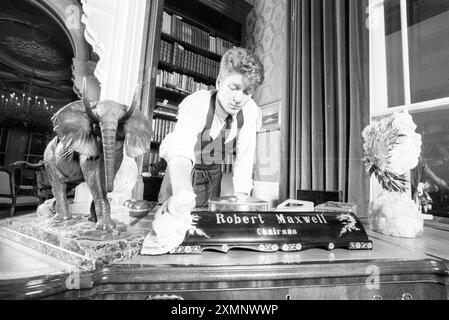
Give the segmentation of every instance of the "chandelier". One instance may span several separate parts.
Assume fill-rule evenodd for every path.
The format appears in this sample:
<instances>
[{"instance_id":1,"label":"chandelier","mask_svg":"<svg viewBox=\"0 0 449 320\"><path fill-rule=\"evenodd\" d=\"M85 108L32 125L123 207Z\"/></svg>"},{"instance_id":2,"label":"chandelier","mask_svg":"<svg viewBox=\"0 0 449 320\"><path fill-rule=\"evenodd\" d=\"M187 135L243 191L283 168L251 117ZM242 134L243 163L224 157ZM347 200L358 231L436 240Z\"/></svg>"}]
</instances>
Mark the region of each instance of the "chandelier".
<instances>
[{"instance_id":1,"label":"chandelier","mask_svg":"<svg viewBox=\"0 0 449 320\"><path fill-rule=\"evenodd\" d=\"M17 92L10 92L0 91L0 126L11 125L22 125L26 127L32 127L51 128L51 116L57 111L58 107L48 103L47 99L34 95Z\"/></svg>"}]
</instances>

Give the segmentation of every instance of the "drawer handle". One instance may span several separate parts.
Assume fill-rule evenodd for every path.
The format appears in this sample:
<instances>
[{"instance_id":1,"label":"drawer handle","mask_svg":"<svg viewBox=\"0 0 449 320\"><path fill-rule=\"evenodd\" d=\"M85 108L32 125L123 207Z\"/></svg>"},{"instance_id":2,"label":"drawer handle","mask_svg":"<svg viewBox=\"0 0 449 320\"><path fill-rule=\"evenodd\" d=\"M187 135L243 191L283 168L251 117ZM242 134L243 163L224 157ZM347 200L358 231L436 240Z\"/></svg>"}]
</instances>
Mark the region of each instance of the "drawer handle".
<instances>
[{"instance_id":1,"label":"drawer handle","mask_svg":"<svg viewBox=\"0 0 449 320\"><path fill-rule=\"evenodd\" d=\"M382 296L378 295L374 295L371 299L372 300L383 300Z\"/></svg>"},{"instance_id":2,"label":"drawer handle","mask_svg":"<svg viewBox=\"0 0 449 320\"><path fill-rule=\"evenodd\" d=\"M163 295L152 295L148 296L143 300L183 300L185 299L181 296L175 295L171 295L165 294Z\"/></svg>"},{"instance_id":3,"label":"drawer handle","mask_svg":"<svg viewBox=\"0 0 449 320\"><path fill-rule=\"evenodd\" d=\"M411 295L413 294L408 293L404 293L402 296L401 300L414 300L413 296Z\"/></svg>"}]
</instances>

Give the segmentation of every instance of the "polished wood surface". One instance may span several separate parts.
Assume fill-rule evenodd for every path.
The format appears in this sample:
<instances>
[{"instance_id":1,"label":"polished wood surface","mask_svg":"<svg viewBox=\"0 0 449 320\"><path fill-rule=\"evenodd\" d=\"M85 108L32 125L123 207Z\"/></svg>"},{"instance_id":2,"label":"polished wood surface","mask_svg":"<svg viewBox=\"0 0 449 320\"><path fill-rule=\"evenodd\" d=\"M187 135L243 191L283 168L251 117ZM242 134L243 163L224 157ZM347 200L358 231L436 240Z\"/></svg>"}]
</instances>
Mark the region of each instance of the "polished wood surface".
<instances>
[{"instance_id":1,"label":"polished wood surface","mask_svg":"<svg viewBox=\"0 0 449 320\"><path fill-rule=\"evenodd\" d=\"M138 256L131 260L90 272L78 270L57 260L7 240L0 241L0 299L137 299L154 298L166 294L179 296L185 299L284 299L288 296L292 299L370 299L374 298L401 299L410 295L415 299L448 299L449 272L447 243L449 238L448 231L426 227L423 237L412 239L395 238L368 231L374 246L373 251L351 251L339 249L332 251L313 249L295 253L262 253L237 250L228 253L206 252L201 255L180 255ZM135 227L147 229L152 220L143 218ZM377 275L378 285L372 288L368 285Z\"/></svg>"},{"instance_id":2,"label":"polished wood surface","mask_svg":"<svg viewBox=\"0 0 449 320\"><path fill-rule=\"evenodd\" d=\"M393 244L401 248L406 248L406 249L416 253L424 253L431 257L435 257L449 261L449 230L440 229L440 226L433 225L433 227L426 227L423 236L411 239L387 236L368 230L367 231L370 238L377 238L387 243Z\"/></svg>"},{"instance_id":3,"label":"polished wood surface","mask_svg":"<svg viewBox=\"0 0 449 320\"><path fill-rule=\"evenodd\" d=\"M78 269L73 266L49 256L40 253L34 250L7 239L2 238L0 234L0 280L4 280L22 278L30 278L42 276L55 275L63 273L69 273Z\"/></svg>"}]
</instances>

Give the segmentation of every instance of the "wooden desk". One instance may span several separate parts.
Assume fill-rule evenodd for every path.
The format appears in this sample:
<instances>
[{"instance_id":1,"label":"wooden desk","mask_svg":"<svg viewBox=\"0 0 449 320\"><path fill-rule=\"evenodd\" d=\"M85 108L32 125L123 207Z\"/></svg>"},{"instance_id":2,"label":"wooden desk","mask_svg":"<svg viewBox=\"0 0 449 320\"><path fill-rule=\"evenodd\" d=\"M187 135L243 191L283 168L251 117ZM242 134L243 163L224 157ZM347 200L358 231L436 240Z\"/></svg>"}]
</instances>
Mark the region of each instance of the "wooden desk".
<instances>
[{"instance_id":1,"label":"wooden desk","mask_svg":"<svg viewBox=\"0 0 449 320\"><path fill-rule=\"evenodd\" d=\"M175 255L149 256L138 256L131 260L91 272L81 271L50 257L7 240L0 240L0 299L135 299L156 298L166 294L189 299L369 299L375 298L392 299L412 298L417 299L448 299L449 267L448 231L426 227L423 237L412 239L404 239L385 236L369 231L374 247L373 251L358 251L313 249L295 253L261 253L238 250L226 254L211 252L193 256ZM144 227L150 222L142 220L138 227Z\"/></svg>"}]
</instances>

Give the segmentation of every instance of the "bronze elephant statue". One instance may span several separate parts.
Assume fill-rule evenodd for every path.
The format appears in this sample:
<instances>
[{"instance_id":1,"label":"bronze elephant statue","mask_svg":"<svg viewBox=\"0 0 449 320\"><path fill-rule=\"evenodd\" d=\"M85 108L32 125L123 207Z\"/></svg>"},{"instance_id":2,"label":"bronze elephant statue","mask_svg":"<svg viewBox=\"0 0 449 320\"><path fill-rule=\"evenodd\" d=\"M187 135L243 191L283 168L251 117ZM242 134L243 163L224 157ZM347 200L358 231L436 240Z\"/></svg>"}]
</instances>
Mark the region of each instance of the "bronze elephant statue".
<instances>
[{"instance_id":1,"label":"bronze elephant statue","mask_svg":"<svg viewBox=\"0 0 449 320\"><path fill-rule=\"evenodd\" d=\"M72 216L66 196L67 186L86 182L92 195L97 224L96 230L109 230L115 228L115 224L110 215L110 205L106 194L113 191L115 176L122 163L124 149L129 157L135 158L143 154L151 147L151 124L142 112L136 110L138 99L137 91L130 107L113 101L100 101L92 104L87 97L86 85L84 81L83 88L83 99L69 104L60 109L52 118L54 129L57 135L47 146L44 153L44 162L56 202L56 214L53 218L58 221L69 220Z\"/></svg>"}]
</instances>

